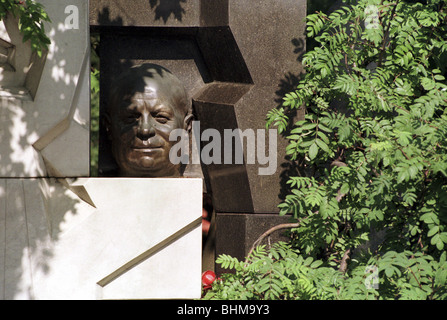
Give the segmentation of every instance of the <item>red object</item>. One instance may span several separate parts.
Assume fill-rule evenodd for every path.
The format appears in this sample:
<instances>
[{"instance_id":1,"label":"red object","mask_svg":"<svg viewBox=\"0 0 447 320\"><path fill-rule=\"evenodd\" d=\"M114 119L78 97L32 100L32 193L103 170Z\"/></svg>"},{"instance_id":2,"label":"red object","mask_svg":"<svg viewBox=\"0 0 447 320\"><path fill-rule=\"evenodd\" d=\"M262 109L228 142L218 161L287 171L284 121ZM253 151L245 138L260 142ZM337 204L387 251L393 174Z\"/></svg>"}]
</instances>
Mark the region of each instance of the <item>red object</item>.
<instances>
[{"instance_id":1,"label":"red object","mask_svg":"<svg viewBox=\"0 0 447 320\"><path fill-rule=\"evenodd\" d=\"M202 212L202 231L203 235L207 236L210 228L210 221L208 219L208 213L203 207Z\"/></svg>"},{"instance_id":2,"label":"red object","mask_svg":"<svg viewBox=\"0 0 447 320\"><path fill-rule=\"evenodd\" d=\"M212 283L216 280L216 275L213 271L207 270L209 271L205 271L202 275L202 280L203 288L205 289L209 289L212 287Z\"/></svg>"}]
</instances>

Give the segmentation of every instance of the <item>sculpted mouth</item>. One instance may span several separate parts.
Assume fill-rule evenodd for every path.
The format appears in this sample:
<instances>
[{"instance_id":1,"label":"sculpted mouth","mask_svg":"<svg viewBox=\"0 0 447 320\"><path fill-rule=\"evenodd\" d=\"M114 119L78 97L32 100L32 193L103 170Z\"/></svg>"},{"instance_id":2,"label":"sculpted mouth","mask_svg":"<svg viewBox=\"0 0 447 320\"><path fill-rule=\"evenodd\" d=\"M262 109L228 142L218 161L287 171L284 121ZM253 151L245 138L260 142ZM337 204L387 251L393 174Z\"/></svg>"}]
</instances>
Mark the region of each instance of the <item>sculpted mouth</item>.
<instances>
[{"instance_id":1,"label":"sculpted mouth","mask_svg":"<svg viewBox=\"0 0 447 320\"><path fill-rule=\"evenodd\" d=\"M140 147L133 147L133 150L143 152L148 152L161 149L163 148L160 146L142 146Z\"/></svg>"},{"instance_id":2,"label":"sculpted mouth","mask_svg":"<svg viewBox=\"0 0 447 320\"><path fill-rule=\"evenodd\" d=\"M138 152L149 152L153 151L160 150L163 148L163 145L159 143L155 143L155 141L151 143L151 142L146 140L144 141L137 141L132 145L132 149Z\"/></svg>"}]
</instances>

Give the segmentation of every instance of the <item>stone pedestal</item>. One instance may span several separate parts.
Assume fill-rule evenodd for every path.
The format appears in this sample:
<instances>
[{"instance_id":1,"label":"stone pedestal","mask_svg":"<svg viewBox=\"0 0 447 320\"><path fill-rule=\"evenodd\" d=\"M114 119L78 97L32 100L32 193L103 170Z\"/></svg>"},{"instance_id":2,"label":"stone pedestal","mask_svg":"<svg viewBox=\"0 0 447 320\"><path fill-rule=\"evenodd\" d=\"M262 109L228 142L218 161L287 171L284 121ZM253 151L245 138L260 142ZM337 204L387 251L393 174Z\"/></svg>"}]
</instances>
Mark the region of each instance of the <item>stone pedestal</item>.
<instances>
[{"instance_id":1,"label":"stone pedestal","mask_svg":"<svg viewBox=\"0 0 447 320\"><path fill-rule=\"evenodd\" d=\"M202 234L201 230L202 198L202 179L167 179L87 178L74 181L47 179L10 179L0 180L0 288L0 298L5 299L199 299L201 292L201 274Z\"/></svg>"}]
</instances>

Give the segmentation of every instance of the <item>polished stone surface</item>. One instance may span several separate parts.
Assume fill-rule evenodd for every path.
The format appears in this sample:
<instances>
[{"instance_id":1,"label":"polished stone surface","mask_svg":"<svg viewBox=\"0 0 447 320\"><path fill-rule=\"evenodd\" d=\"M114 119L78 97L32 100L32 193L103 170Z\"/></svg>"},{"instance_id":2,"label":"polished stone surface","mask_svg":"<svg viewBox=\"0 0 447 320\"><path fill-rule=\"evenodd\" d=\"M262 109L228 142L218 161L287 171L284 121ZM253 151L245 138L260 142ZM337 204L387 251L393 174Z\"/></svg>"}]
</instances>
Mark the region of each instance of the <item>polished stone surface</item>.
<instances>
[{"instance_id":1,"label":"polished stone surface","mask_svg":"<svg viewBox=\"0 0 447 320\"><path fill-rule=\"evenodd\" d=\"M95 0L90 2L90 25L129 26L167 26L171 27L186 26L207 26L226 25L228 22L228 0L157 0L134 0L131 2L124 0L116 0L112 2L107 0Z\"/></svg>"}]
</instances>

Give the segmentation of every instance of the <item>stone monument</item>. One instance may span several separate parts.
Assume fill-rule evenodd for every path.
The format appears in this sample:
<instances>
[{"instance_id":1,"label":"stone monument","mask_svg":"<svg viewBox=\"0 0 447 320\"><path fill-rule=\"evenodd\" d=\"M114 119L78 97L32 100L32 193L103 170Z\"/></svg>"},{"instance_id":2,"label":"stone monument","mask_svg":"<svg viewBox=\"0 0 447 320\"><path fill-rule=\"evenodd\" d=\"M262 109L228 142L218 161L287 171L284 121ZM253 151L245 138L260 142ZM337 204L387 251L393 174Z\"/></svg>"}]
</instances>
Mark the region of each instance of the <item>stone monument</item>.
<instances>
[{"instance_id":1,"label":"stone monument","mask_svg":"<svg viewBox=\"0 0 447 320\"><path fill-rule=\"evenodd\" d=\"M89 178L89 126L90 116L89 95L89 5L85 0L40 0L53 22L44 25L52 44L41 59L32 55L29 41L23 44L16 21L9 17L0 23L1 86L0 116L0 299L128 299L199 298L201 293L201 243L202 179L139 177L140 172L123 171L122 177ZM132 153L126 153L126 160L136 159L145 169L158 168L155 164L168 149L158 150L163 142L156 146L150 138L140 140L143 145L139 159ZM167 91L154 87L161 83L157 81L148 81L141 100L139 96L132 96L145 106ZM157 137L146 121L136 119L132 121L139 124L138 135ZM147 109L137 111L148 119ZM174 115L184 106L175 104ZM127 150L118 143L117 150Z\"/></svg>"},{"instance_id":2,"label":"stone monument","mask_svg":"<svg viewBox=\"0 0 447 320\"><path fill-rule=\"evenodd\" d=\"M109 94L111 81L130 66L146 63L156 63L168 68L181 80L193 101L193 111L198 125L192 128L193 137L204 137L204 133L216 130L222 138L226 130L255 131L265 129L266 113L281 102L282 96L296 85L303 69L300 63L300 56L305 50L305 31L306 1L284 0L192 0L184 1L144 0L124 1L90 0L90 23L93 31L100 33L101 79L101 109L105 108ZM265 168L266 164L247 162L251 155L243 148L244 162L225 163L225 151L221 150L221 161L207 164L202 163L201 172L205 179L206 192L211 194L216 215L216 254L225 253L243 259L258 236L275 224L288 221L289 217L279 217L277 205L281 202L281 185L285 183L288 172L281 164L285 162L286 139L278 136L276 149L270 150L264 148L264 156L275 156L273 174L259 175L259 169ZM111 167L106 138L106 134L103 129L99 163L100 171L106 172ZM208 141L195 139L200 158L202 148ZM269 146L269 137L265 137L265 141L257 141ZM304 113L296 113L296 120L302 117Z\"/></svg>"}]
</instances>

